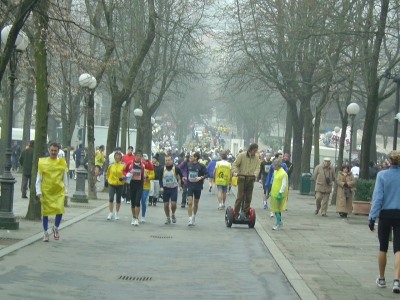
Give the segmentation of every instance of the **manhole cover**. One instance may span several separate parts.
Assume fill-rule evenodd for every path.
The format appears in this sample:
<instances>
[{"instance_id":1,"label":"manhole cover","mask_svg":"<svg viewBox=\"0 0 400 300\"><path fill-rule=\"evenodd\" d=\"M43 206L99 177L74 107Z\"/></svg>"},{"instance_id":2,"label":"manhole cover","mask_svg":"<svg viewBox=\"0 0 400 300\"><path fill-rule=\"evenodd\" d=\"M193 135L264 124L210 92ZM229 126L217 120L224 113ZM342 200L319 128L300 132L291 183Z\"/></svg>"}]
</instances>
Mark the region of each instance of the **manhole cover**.
<instances>
[{"instance_id":1,"label":"manhole cover","mask_svg":"<svg viewBox=\"0 0 400 300\"><path fill-rule=\"evenodd\" d=\"M96 208L94 206L90 206L76 205L69 205L68 208Z\"/></svg>"},{"instance_id":2,"label":"manhole cover","mask_svg":"<svg viewBox=\"0 0 400 300\"><path fill-rule=\"evenodd\" d=\"M12 238L8 238L0 237L0 245L5 245L7 246L12 245L22 240L20 239Z\"/></svg>"},{"instance_id":3,"label":"manhole cover","mask_svg":"<svg viewBox=\"0 0 400 300\"><path fill-rule=\"evenodd\" d=\"M168 239L172 238L172 236L156 236L152 235L151 237L153 238Z\"/></svg>"},{"instance_id":4,"label":"manhole cover","mask_svg":"<svg viewBox=\"0 0 400 300\"><path fill-rule=\"evenodd\" d=\"M152 277L139 277L125 276L121 275L118 279L122 280L131 281L151 281L152 279Z\"/></svg>"}]
</instances>

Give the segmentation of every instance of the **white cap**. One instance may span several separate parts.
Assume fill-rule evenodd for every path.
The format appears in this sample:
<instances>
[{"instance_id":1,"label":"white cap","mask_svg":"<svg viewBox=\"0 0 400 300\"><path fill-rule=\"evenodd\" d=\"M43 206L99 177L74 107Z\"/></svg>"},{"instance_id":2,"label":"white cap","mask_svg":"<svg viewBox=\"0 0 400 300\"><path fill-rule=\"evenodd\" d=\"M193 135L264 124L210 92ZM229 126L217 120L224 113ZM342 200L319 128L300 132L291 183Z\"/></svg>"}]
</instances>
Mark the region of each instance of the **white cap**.
<instances>
[{"instance_id":1,"label":"white cap","mask_svg":"<svg viewBox=\"0 0 400 300\"><path fill-rule=\"evenodd\" d=\"M144 160L148 160L148 155L147 154L143 154L143 158Z\"/></svg>"}]
</instances>

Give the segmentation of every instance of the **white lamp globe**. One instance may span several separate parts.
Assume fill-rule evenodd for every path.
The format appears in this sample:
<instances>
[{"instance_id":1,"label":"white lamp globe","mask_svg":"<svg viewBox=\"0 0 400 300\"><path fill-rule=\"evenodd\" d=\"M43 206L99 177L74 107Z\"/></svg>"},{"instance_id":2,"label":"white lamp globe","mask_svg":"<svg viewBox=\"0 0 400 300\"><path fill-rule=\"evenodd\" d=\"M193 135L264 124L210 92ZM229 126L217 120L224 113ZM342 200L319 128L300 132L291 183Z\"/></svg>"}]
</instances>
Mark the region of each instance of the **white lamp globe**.
<instances>
[{"instance_id":1,"label":"white lamp globe","mask_svg":"<svg viewBox=\"0 0 400 300\"><path fill-rule=\"evenodd\" d=\"M312 124L315 125L315 116L312 120Z\"/></svg>"},{"instance_id":2,"label":"white lamp globe","mask_svg":"<svg viewBox=\"0 0 400 300\"><path fill-rule=\"evenodd\" d=\"M340 127L336 126L334 129L334 130L337 135L340 131Z\"/></svg>"},{"instance_id":3,"label":"white lamp globe","mask_svg":"<svg viewBox=\"0 0 400 300\"><path fill-rule=\"evenodd\" d=\"M96 81L95 77L91 76L91 77L88 87L90 89L94 89L97 85L97 79Z\"/></svg>"},{"instance_id":4,"label":"white lamp globe","mask_svg":"<svg viewBox=\"0 0 400 300\"><path fill-rule=\"evenodd\" d=\"M151 124L155 124L155 118L151 117Z\"/></svg>"},{"instance_id":5,"label":"white lamp globe","mask_svg":"<svg viewBox=\"0 0 400 300\"><path fill-rule=\"evenodd\" d=\"M347 113L350 115L357 115L360 110L360 108L358 104L356 103L350 103L347 107Z\"/></svg>"},{"instance_id":6,"label":"white lamp globe","mask_svg":"<svg viewBox=\"0 0 400 300\"><path fill-rule=\"evenodd\" d=\"M17 46L17 42L16 40L16 50L21 51L25 51L29 44L29 40L26 34L22 31L20 31L18 35L18 36L17 41L18 39L20 39L21 40L19 44Z\"/></svg>"},{"instance_id":7,"label":"white lamp globe","mask_svg":"<svg viewBox=\"0 0 400 300\"><path fill-rule=\"evenodd\" d=\"M400 112L396 114L395 119L398 119L396 120L400 121Z\"/></svg>"},{"instance_id":8,"label":"white lamp globe","mask_svg":"<svg viewBox=\"0 0 400 300\"><path fill-rule=\"evenodd\" d=\"M91 82L91 78L92 76L87 73L84 73L79 76L79 84L83 87L87 87L89 86Z\"/></svg>"},{"instance_id":9,"label":"white lamp globe","mask_svg":"<svg viewBox=\"0 0 400 300\"><path fill-rule=\"evenodd\" d=\"M143 113L142 109L138 108L137 107L134 111L134 114L136 117L140 117L144 114Z\"/></svg>"},{"instance_id":10,"label":"white lamp globe","mask_svg":"<svg viewBox=\"0 0 400 300\"><path fill-rule=\"evenodd\" d=\"M333 133L330 131L328 132L327 132L325 136L326 136L327 139L330 139L332 137Z\"/></svg>"}]
</instances>

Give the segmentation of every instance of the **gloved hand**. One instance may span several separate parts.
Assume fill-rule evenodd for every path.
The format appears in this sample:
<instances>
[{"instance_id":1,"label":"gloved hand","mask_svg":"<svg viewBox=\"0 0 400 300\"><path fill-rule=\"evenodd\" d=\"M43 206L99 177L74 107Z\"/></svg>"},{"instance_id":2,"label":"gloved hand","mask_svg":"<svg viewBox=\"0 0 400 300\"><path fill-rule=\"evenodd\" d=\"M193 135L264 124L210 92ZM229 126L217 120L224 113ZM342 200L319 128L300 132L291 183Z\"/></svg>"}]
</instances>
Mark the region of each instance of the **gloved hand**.
<instances>
[{"instance_id":1,"label":"gloved hand","mask_svg":"<svg viewBox=\"0 0 400 300\"><path fill-rule=\"evenodd\" d=\"M108 187L108 181L105 181L104 185L107 189Z\"/></svg>"},{"instance_id":2,"label":"gloved hand","mask_svg":"<svg viewBox=\"0 0 400 300\"><path fill-rule=\"evenodd\" d=\"M274 198L277 200L281 200L282 198L282 193L279 192L277 196Z\"/></svg>"},{"instance_id":3,"label":"gloved hand","mask_svg":"<svg viewBox=\"0 0 400 300\"><path fill-rule=\"evenodd\" d=\"M129 181L132 179L133 174L130 172L129 172L126 177L126 180Z\"/></svg>"},{"instance_id":4,"label":"gloved hand","mask_svg":"<svg viewBox=\"0 0 400 300\"><path fill-rule=\"evenodd\" d=\"M127 179L127 178L128 177L124 176L120 178L119 177L119 181L123 181Z\"/></svg>"},{"instance_id":5,"label":"gloved hand","mask_svg":"<svg viewBox=\"0 0 400 300\"><path fill-rule=\"evenodd\" d=\"M347 189L348 185L347 183L346 183L344 183L344 187L346 187Z\"/></svg>"},{"instance_id":6,"label":"gloved hand","mask_svg":"<svg viewBox=\"0 0 400 300\"><path fill-rule=\"evenodd\" d=\"M375 229L374 230L375 220L369 220L369 225L368 225L370 229L370 231L374 231Z\"/></svg>"}]
</instances>

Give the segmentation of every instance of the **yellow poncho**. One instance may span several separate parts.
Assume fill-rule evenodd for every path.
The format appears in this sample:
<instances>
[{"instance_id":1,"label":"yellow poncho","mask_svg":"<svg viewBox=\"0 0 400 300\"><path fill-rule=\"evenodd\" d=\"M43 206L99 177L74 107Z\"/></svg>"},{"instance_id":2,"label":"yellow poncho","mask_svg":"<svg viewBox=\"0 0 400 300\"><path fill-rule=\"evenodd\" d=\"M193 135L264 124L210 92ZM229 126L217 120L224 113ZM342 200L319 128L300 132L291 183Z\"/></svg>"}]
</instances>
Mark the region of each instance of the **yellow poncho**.
<instances>
[{"instance_id":1,"label":"yellow poncho","mask_svg":"<svg viewBox=\"0 0 400 300\"><path fill-rule=\"evenodd\" d=\"M274 177L272 186L271 191L270 210L273 212L281 212L286 209L287 198L288 192L289 183L288 180L288 176L284 169L280 168L279 170L275 170L273 174ZM286 179L286 186L284 192L282 193L282 197L279 201L275 198L278 194L282 185L282 180L284 176Z\"/></svg>"},{"instance_id":2,"label":"yellow poncho","mask_svg":"<svg viewBox=\"0 0 400 300\"><path fill-rule=\"evenodd\" d=\"M64 201L66 188L64 184L63 177L67 175L68 170L65 159L52 159L48 157L46 158L40 158L38 164L38 175L41 175L42 181L41 179L40 190L36 193L41 192L42 195L40 199L41 205L41 212L42 216L56 215L64 213Z\"/></svg>"}]
</instances>

